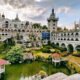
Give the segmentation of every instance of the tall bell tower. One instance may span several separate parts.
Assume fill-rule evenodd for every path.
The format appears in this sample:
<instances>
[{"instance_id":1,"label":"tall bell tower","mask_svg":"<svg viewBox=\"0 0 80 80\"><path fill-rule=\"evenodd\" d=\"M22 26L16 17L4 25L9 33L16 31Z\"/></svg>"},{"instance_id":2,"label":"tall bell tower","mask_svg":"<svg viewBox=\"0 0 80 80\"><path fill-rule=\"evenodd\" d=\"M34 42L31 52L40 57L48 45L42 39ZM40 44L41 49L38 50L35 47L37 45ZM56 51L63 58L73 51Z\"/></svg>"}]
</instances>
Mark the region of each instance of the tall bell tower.
<instances>
[{"instance_id":1,"label":"tall bell tower","mask_svg":"<svg viewBox=\"0 0 80 80\"><path fill-rule=\"evenodd\" d=\"M58 19L55 14L54 10L53 8L49 18L47 19L48 23L48 27L50 31L50 41L52 37L52 35L53 33L57 31L57 27Z\"/></svg>"},{"instance_id":2,"label":"tall bell tower","mask_svg":"<svg viewBox=\"0 0 80 80\"><path fill-rule=\"evenodd\" d=\"M58 18L56 18L56 16L54 12L54 9L52 9L52 12L49 18L48 19L48 28L49 28L51 32L56 32L57 30L57 26Z\"/></svg>"}]
</instances>

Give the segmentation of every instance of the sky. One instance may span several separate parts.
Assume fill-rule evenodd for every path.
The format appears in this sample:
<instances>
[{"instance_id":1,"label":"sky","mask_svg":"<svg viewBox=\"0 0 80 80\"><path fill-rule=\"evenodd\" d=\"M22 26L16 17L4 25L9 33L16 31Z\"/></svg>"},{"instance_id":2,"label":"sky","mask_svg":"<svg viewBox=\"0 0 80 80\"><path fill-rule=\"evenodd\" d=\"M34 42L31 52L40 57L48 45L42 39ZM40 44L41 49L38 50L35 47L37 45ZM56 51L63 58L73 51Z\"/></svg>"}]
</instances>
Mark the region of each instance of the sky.
<instances>
[{"instance_id":1,"label":"sky","mask_svg":"<svg viewBox=\"0 0 80 80\"><path fill-rule=\"evenodd\" d=\"M62 28L64 27L71 28L75 27L73 26L74 22L75 22L79 23L80 21L80 0L0 0L0 13L3 14L3 12L6 16L6 18L13 19L15 18L16 14L18 14L20 19L23 21L26 21L24 20L32 22L37 22L42 24L46 24L47 26L47 19L50 15L52 8L53 8L55 9L56 17L60 18L59 19L58 26L62 27Z\"/></svg>"}]
</instances>

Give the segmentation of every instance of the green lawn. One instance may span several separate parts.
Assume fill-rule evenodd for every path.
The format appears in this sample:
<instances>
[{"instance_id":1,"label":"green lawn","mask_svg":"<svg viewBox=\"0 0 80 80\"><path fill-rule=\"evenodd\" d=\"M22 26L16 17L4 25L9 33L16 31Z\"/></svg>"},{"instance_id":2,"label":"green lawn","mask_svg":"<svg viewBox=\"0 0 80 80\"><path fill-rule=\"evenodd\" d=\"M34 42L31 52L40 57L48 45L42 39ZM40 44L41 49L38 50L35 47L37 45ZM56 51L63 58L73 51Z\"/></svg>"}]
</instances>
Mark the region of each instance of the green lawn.
<instances>
[{"instance_id":1,"label":"green lawn","mask_svg":"<svg viewBox=\"0 0 80 80\"><path fill-rule=\"evenodd\" d=\"M6 66L5 80L19 80L21 75L23 74L24 76L28 76L36 74L41 70L43 70L47 72L48 74L48 75L58 72L64 72L64 73L69 75L69 70L64 66L62 66L57 68L50 64L42 62L34 62L32 63L27 63L14 65L10 65Z\"/></svg>"}]
</instances>

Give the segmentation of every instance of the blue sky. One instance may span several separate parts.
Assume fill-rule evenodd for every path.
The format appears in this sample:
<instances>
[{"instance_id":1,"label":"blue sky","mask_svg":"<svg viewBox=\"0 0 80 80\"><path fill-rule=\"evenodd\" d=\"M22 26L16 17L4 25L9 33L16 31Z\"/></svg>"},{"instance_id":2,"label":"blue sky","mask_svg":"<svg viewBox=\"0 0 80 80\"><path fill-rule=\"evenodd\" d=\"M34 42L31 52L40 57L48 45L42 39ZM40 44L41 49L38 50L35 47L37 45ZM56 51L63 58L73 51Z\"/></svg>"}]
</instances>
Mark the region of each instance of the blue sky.
<instances>
[{"instance_id":1,"label":"blue sky","mask_svg":"<svg viewBox=\"0 0 80 80\"><path fill-rule=\"evenodd\" d=\"M32 22L36 22L44 24L47 24L47 19L49 16L51 12L51 9L54 8L55 10L56 16L59 17L59 21L58 25L62 27L66 26L68 28L73 28L74 21L79 22L80 20L80 0L0 0L0 10L1 14L3 13L5 14L7 18L14 19L17 13L18 13L19 16L21 20L25 20L29 21L28 20Z\"/></svg>"}]
</instances>

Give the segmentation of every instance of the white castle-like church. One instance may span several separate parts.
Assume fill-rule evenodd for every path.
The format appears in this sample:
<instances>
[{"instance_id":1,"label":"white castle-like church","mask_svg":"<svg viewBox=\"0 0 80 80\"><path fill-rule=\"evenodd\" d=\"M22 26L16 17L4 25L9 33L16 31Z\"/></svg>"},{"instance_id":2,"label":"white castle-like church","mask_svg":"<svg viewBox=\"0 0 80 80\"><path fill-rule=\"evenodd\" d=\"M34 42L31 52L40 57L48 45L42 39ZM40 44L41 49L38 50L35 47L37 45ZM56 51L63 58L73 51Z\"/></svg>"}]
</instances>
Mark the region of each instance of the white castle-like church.
<instances>
[{"instance_id":1,"label":"white castle-like church","mask_svg":"<svg viewBox=\"0 0 80 80\"><path fill-rule=\"evenodd\" d=\"M80 44L80 23L78 24L75 23L74 25L74 29L70 30L66 30L58 31L58 25L57 24L59 19L57 18L54 12L54 9L52 9L52 12L49 18L48 19L48 27L50 31L50 40L51 42L59 45L63 47L68 47L66 46L72 45L74 49L75 50Z\"/></svg>"},{"instance_id":2,"label":"white castle-like church","mask_svg":"<svg viewBox=\"0 0 80 80\"><path fill-rule=\"evenodd\" d=\"M51 43L53 43L58 44L63 47L68 47L66 46L72 45L74 49L75 50L78 45L79 47L80 43L80 23L76 24L75 22L74 27L74 29L70 30L64 30L60 31L59 32L58 27L57 23L58 25L58 20L59 20L56 16L55 11L54 13L54 9L53 8L49 18L47 19L48 23L48 28L46 29L40 28L42 27L34 27L32 22L26 21L21 21L18 16L17 14L16 17L16 18L12 20L6 18L4 14L1 15L0 13L0 41L4 41L7 40L7 39L12 37L16 39L15 40L16 42L20 42L24 44L29 43L27 42L32 42L35 46L36 44L40 46L42 45L42 44L47 42L49 40L42 40L42 32L50 32L50 39ZM16 38L18 37L19 39Z\"/></svg>"},{"instance_id":3,"label":"white castle-like church","mask_svg":"<svg viewBox=\"0 0 80 80\"><path fill-rule=\"evenodd\" d=\"M25 43L23 44L29 43L33 41L33 43L35 46L35 42L34 41L36 41L36 44L41 45L41 35L42 37L41 32L43 31L41 27L35 27L31 25L33 25L32 22L26 21L21 21L18 16L18 14L17 14L15 19L11 20L6 18L4 14L3 14L1 15L0 16L0 41L4 41L12 37L15 38L15 41L21 43ZM17 39L18 36L19 39ZM37 39L35 40L33 39Z\"/></svg>"}]
</instances>

